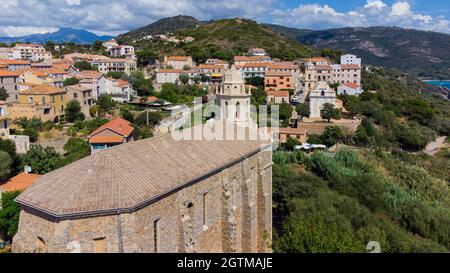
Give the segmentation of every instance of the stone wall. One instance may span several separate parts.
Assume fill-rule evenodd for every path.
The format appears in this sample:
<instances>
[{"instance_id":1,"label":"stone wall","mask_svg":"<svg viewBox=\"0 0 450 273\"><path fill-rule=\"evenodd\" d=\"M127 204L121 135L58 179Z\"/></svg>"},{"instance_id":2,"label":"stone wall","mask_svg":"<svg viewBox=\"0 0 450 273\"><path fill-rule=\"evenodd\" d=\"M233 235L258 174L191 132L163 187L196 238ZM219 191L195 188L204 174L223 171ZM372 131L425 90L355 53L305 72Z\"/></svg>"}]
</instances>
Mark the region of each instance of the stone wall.
<instances>
[{"instance_id":1,"label":"stone wall","mask_svg":"<svg viewBox=\"0 0 450 273\"><path fill-rule=\"evenodd\" d=\"M25 209L21 213L18 232L13 241L13 252L122 252L142 252L146 253L163 252L180 252L184 253L201 252L269 252L272 226L272 153L268 151L259 153L217 174L182 189L134 213L59 221L48 220L38 212Z\"/></svg>"}]
</instances>

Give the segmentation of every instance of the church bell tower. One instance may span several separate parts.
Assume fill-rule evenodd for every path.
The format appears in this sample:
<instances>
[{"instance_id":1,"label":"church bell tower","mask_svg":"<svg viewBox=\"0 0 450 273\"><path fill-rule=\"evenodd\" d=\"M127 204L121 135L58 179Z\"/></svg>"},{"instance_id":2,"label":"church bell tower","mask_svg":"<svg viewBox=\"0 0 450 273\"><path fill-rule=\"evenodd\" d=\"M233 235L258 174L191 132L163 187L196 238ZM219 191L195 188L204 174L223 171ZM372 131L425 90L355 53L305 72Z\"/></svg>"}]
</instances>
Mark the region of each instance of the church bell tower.
<instances>
[{"instance_id":1,"label":"church bell tower","mask_svg":"<svg viewBox=\"0 0 450 273\"><path fill-rule=\"evenodd\" d=\"M216 88L216 105L220 107L219 119L226 119L228 120L244 126L248 125L251 119L250 114L250 107L251 95L250 88L246 89L242 74L242 73L233 66L232 65L231 69L225 72L223 84Z\"/></svg>"}]
</instances>

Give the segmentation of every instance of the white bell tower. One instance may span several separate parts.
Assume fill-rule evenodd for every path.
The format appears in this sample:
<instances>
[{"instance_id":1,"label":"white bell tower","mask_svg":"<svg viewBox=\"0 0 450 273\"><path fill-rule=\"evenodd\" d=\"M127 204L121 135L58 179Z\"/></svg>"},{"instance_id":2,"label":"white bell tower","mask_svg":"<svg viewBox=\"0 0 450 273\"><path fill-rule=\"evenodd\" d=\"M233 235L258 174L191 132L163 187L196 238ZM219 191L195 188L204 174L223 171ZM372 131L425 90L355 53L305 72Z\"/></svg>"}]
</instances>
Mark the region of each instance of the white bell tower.
<instances>
[{"instance_id":1,"label":"white bell tower","mask_svg":"<svg viewBox=\"0 0 450 273\"><path fill-rule=\"evenodd\" d=\"M242 73L233 66L232 65L231 69L225 72L223 84L216 88L216 104L220 107L220 111L218 119L226 119L244 126L248 125L251 119L250 114L250 109L251 93L250 89L246 89L242 74Z\"/></svg>"}]
</instances>

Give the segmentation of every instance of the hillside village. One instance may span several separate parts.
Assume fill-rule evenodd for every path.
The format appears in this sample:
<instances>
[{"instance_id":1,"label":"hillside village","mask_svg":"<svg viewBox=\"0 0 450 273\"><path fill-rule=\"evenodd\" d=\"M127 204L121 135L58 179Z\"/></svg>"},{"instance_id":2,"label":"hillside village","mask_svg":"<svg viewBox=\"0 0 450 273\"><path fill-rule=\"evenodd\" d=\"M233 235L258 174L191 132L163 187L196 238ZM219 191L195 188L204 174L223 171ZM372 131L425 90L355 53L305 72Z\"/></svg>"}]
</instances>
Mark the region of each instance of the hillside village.
<instances>
[{"instance_id":1,"label":"hillside village","mask_svg":"<svg viewBox=\"0 0 450 273\"><path fill-rule=\"evenodd\" d=\"M250 105L279 107L279 129L271 123L267 128L273 138L279 140L280 148L273 153L274 175L274 227L278 230L289 213L279 183L283 178L279 170L289 165L297 165L289 175L300 177L313 168L317 181L337 178L321 176L319 163L330 164L320 150L339 154L342 145L357 151L370 150L362 156L375 166L376 156L370 149L377 147L384 152L399 149L406 151L419 152L439 135L446 136L447 128L445 122L437 122L440 113L445 117L446 106L438 105L436 112L419 98L399 102L398 95L385 96L402 77L392 78L379 68L364 65L364 60L353 54L332 55L315 52L299 58L273 56L263 47L248 47L245 53L226 58L160 54L117 38L104 42L94 42L86 52L68 52L67 45L18 43L0 48L0 158L5 164L1 168L0 193L16 193L28 189L16 199L23 208L19 226L0 227L0 249L10 244L13 238L13 248L19 252L215 252L264 252L293 250L286 237L280 237L272 247L262 237L272 233L272 154L259 149L260 142L232 143L204 145L188 141L177 143L169 138L183 110L195 108L194 98L200 98L204 104L233 105L233 113L192 113L200 116L203 124L223 118L233 122L250 122ZM151 245L125 233L117 244L114 231L95 233L94 227L106 227L115 221L115 212L125 229L145 230L152 225ZM74 234L88 234L87 238L63 238L59 233L45 230L40 213L46 214L59 225L62 218L72 223L61 228ZM189 35L182 37L168 34L144 36L141 40L185 45L197 40ZM187 181L205 181L181 190L178 196L186 202L168 198L153 200L159 196L178 189L181 177ZM219 206L210 200L221 199L224 214L237 216L224 225L217 224L225 216L212 213ZM217 181L245 181L254 181L255 186L242 185L238 190L232 185L218 186ZM149 218L133 227L128 217L142 214ZM172 166L174 175L164 175L159 181L153 174ZM347 168L362 176L365 162ZM436 173L440 180L433 185L442 189L446 174ZM208 178L202 174L218 168L224 172ZM448 241L440 236L428 245L438 242L448 248ZM182 164L193 170L202 167L186 176ZM447 146L444 136L435 152ZM72 185L77 183L90 190L82 191ZM218 225L225 231L216 239ZM147 185L138 181L141 176L150 181ZM183 220L176 223L177 213L184 215ZM236 165L224 168L237 159L242 160ZM122 192L113 185L120 184L126 189ZM254 221L240 215L256 215ZM173 206L180 210L175 212L165 209ZM154 218L155 210L165 217ZM340 158L337 164L351 164ZM167 230L181 230L183 236ZM179 235L180 241L172 242L171 238ZM400 83L398 88L408 88L408 84ZM43 187L32 187L37 180ZM157 160L149 159L149 155L157 155ZM387 170L377 164L377 171ZM319 192L330 191L324 186ZM446 196L438 202L446 203ZM432 235L420 234L428 239ZM254 186L256 190L247 196ZM140 159L150 160L143 164Z\"/></svg>"}]
</instances>

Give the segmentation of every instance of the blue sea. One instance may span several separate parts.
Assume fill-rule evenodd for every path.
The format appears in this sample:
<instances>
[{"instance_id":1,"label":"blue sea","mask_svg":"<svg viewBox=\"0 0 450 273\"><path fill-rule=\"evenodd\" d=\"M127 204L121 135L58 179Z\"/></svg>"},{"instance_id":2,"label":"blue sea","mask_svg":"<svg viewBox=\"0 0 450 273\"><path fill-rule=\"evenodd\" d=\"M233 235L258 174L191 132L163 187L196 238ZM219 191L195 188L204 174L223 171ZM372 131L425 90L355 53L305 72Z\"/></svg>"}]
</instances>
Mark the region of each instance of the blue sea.
<instances>
[{"instance_id":1,"label":"blue sea","mask_svg":"<svg viewBox=\"0 0 450 273\"><path fill-rule=\"evenodd\" d=\"M442 87L444 87L450 89L450 81L424 81L427 83L433 85L438 85Z\"/></svg>"}]
</instances>

